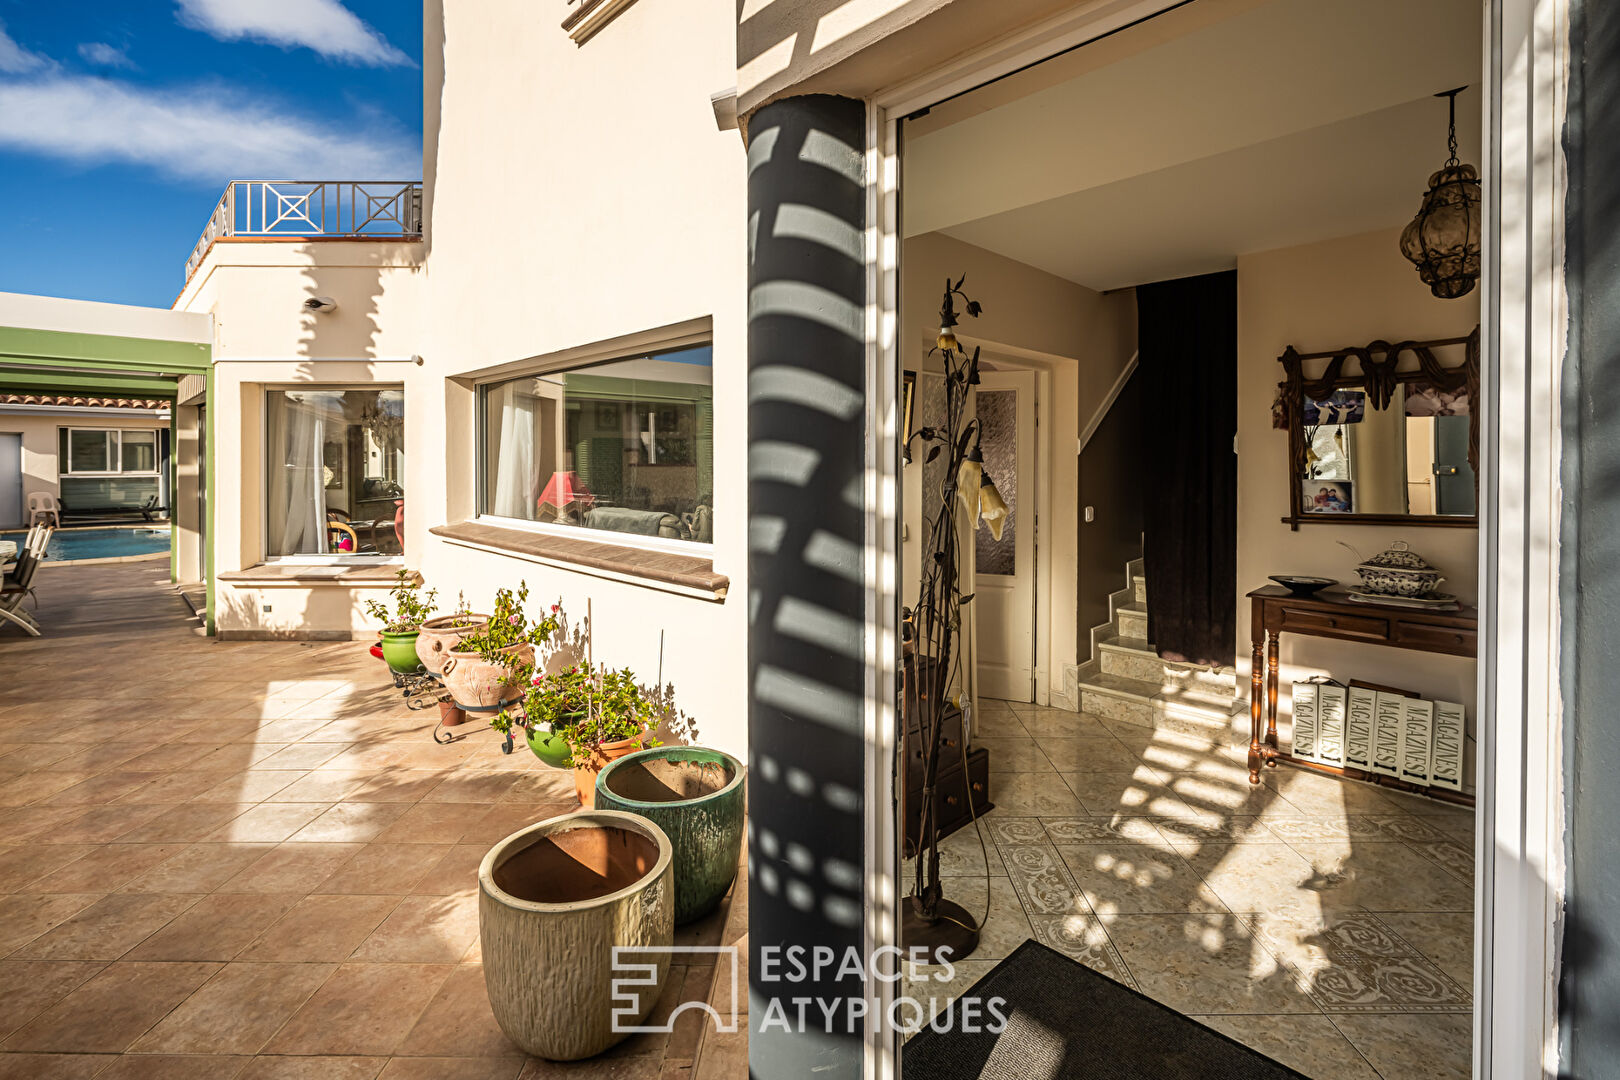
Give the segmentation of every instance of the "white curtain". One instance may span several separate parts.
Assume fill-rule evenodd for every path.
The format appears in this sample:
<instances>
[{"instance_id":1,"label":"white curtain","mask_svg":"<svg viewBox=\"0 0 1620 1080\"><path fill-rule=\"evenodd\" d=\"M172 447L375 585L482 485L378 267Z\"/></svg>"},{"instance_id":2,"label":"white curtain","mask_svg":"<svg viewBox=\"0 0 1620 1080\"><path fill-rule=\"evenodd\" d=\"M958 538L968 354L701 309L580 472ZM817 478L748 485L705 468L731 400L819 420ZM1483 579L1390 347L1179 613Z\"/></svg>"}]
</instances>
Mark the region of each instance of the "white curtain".
<instances>
[{"instance_id":1,"label":"white curtain","mask_svg":"<svg viewBox=\"0 0 1620 1080\"><path fill-rule=\"evenodd\" d=\"M498 516L533 520L536 516L540 481L536 449L537 426L536 399L533 395L520 392L526 379L500 386L495 396L499 408L498 455L495 465L495 481L491 512Z\"/></svg>"},{"instance_id":2,"label":"white curtain","mask_svg":"<svg viewBox=\"0 0 1620 1080\"><path fill-rule=\"evenodd\" d=\"M322 454L325 420L319 409L293 399L289 396L283 398L286 459L284 470L282 526L278 553L285 555L300 554L323 554L327 552L325 481Z\"/></svg>"}]
</instances>

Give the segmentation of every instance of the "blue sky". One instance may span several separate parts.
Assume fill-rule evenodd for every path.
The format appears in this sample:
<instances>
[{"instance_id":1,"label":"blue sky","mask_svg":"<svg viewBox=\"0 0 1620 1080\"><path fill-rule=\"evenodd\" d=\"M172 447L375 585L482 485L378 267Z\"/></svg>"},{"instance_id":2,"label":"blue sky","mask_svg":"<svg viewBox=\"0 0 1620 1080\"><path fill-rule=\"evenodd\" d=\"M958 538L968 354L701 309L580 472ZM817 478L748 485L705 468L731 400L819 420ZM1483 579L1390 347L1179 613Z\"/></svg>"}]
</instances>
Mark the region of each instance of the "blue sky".
<instances>
[{"instance_id":1,"label":"blue sky","mask_svg":"<svg viewBox=\"0 0 1620 1080\"><path fill-rule=\"evenodd\" d=\"M168 307L183 286L184 264L227 180L234 178L413 179L421 177L421 6L408 0L0 0L0 290Z\"/></svg>"}]
</instances>

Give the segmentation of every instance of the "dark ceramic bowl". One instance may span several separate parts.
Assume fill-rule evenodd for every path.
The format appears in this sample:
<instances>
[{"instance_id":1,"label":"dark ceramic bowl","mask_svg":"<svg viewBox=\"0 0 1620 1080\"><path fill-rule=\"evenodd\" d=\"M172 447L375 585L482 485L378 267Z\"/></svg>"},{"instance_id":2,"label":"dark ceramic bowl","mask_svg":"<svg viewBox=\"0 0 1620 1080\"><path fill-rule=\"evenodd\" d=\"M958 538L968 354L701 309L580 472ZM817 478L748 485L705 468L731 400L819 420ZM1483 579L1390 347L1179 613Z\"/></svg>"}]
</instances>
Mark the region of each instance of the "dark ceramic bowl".
<instances>
[{"instance_id":1,"label":"dark ceramic bowl","mask_svg":"<svg viewBox=\"0 0 1620 1080\"><path fill-rule=\"evenodd\" d=\"M1270 580L1274 581L1288 589L1291 593L1301 596L1309 596L1322 589L1338 583L1335 579L1321 577L1286 575L1270 575Z\"/></svg>"}]
</instances>

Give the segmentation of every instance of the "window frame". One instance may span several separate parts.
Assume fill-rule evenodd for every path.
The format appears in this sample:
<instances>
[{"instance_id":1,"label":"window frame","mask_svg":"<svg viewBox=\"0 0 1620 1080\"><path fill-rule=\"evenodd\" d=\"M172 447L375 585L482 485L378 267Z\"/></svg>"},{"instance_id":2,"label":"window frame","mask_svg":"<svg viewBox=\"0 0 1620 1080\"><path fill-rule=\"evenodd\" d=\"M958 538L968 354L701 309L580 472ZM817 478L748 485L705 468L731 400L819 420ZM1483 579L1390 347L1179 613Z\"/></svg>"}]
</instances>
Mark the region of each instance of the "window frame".
<instances>
[{"instance_id":1,"label":"window frame","mask_svg":"<svg viewBox=\"0 0 1620 1080\"><path fill-rule=\"evenodd\" d=\"M331 393L398 390L402 397L402 422L409 431L406 385L402 382L350 383L266 383L260 385L260 466L258 471L260 519L260 565L271 565L326 567L351 566L406 566L406 553L388 554L335 553L280 555L270 555L269 469L270 465L269 441L270 433L269 404L272 393L296 391Z\"/></svg>"},{"instance_id":2,"label":"window frame","mask_svg":"<svg viewBox=\"0 0 1620 1080\"><path fill-rule=\"evenodd\" d=\"M475 510L473 523L584 542L608 544L632 549L713 559L716 544L548 523L497 515L487 511L489 474L487 462L488 431L486 401L490 389L515 380L575 372L602 365L706 346L711 352L710 398L713 409L714 371L714 334L707 328L700 332L678 335L625 347L608 341L582 350L571 350L566 359L534 360L480 374L473 379L474 404ZM712 490L714 478L711 465L710 485Z\"/></svg>"},{"instance_id":3,"label":"window frame","mask_svg":"<svg viewBox=\"0 0 1620 1080\"><path fill-rule=\"evenodd\" d=\"M163 447L158 428L111 428L62 425L58 430L65 433L66 454L58 463L58 478L157 477L163 477ZM73 469L73 435L78 432L95 432L104 436L104 441L108 448L107 469ZM153 440L154 456L154 468L147 470L126 470L122 468L122 453L125 434L150 434ZM64 440L59 434L59 444Z\"/></svg>"}]
</instances>

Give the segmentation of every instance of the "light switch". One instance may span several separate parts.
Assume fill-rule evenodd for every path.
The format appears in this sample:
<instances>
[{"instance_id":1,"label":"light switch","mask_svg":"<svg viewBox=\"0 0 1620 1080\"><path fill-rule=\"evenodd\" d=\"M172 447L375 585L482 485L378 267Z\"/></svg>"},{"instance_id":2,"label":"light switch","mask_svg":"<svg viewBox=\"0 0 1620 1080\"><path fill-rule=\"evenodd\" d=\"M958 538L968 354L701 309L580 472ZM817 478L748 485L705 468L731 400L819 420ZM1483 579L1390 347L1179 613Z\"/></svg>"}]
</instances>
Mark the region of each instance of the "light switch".
<instances>
[{"instance_id":1,"label":"light switch","mask_svg":"<svg viewBox=\"0 0 1620 1080\"><path fill-rule=\"evenodd\" d=\"M1095 510L1093 506L1088 505L1084 507L1083 516L1084 523L1093 523L1095 520Z\"/></svg>"}]
</instances>

